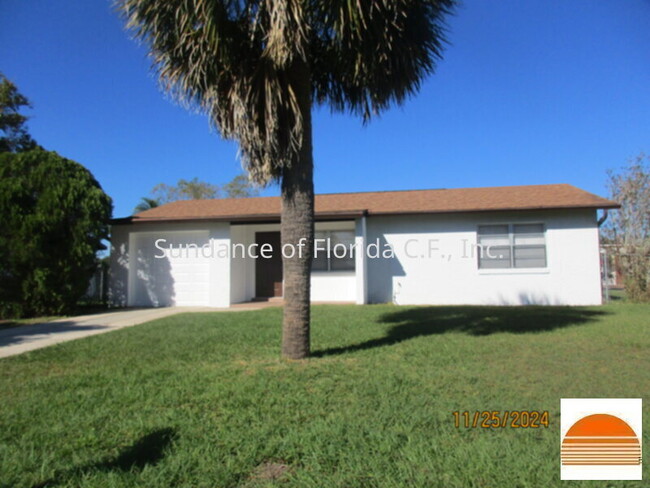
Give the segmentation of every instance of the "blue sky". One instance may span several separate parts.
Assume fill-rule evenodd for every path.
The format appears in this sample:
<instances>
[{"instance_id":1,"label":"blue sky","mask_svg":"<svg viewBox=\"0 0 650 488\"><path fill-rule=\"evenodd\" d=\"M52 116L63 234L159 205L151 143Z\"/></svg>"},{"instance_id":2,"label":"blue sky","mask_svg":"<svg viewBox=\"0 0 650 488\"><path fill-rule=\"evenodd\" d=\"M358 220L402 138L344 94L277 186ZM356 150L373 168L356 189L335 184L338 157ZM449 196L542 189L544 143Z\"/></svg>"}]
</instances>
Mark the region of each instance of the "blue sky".
<instances>
[{"instance_id":1,"label":"blue sky","mask_svg":"<svg viewBox=\"0 0 650 488\"><path fill-rule=\"evenodd\" d=\"M606 169L620 167L629 158L650 147L650 0L467 0L449 20L449 46L435 74L426 80L419 95L363 127L359 119L317 108L314 120L315 185L317 193L559 183L569 183L605 196ZM108 0L1 0L0 5L0 69L34 103L28 129L40 144L88 167L114 200L116 217L129 215L141 196L146 196L154 185L195 177L214 183L226 183L240 171L236 145L211 131L206 118L175 105L159 90L144 49L129 38ZM278 189L272 185L263 194L278 195Z\"/></svg>"}]
</instances>

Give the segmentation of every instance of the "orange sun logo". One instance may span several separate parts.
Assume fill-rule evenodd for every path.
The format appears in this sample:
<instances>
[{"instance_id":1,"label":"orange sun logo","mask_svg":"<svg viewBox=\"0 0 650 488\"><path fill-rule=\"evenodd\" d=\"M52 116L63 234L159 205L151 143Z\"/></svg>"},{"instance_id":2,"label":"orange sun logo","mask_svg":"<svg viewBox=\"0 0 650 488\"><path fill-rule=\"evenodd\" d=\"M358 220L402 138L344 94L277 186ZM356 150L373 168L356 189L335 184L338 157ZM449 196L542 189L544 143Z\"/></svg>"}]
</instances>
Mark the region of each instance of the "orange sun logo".
<instances>
[{"instance_id":1,"label":"orange sun logo","mask_svg":"<svg viewBox=\"0 0 650 488\"><path fill-rule=\"evenodd\" d=\"M561 459L562 465L569 466L586 465L617 466L641 465L641 445L634 431L626 422L615 416L606 414L594 414L583 417L571 426L562 442L561 453Z\"/></svg>"}]
</instances>

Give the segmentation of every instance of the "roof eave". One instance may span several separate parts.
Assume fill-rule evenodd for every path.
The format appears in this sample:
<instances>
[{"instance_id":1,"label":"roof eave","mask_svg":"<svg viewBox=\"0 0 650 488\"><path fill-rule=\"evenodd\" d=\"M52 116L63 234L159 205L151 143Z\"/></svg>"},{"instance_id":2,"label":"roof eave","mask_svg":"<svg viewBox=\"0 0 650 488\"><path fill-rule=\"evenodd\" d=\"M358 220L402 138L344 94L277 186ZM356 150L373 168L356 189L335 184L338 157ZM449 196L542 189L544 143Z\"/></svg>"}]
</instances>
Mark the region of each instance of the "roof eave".
<instances>
[{"instance_id":1,"label":"roof eave","mask_svg":"<svg viewBox=\"0 0 650 488\"><path fill-rule=\"evenodd\" d=\"M611 204L560 206L540 206L520 207L478 208L453 209L433 211L429 210L425 211L382 212L368 212L368 216L410 215L432 215L447 214L470 213L508 212L531 211L566 210L588 210L611 209L617 209L621 207L620 205L612 202Z\"/></svg>"},{"instance_id":2,"label":"roof eave","mask_svg":"<svg viewBox=\"0 0 650 488\"><path fill-rule=\"evenodd\" d=\"M444 210L402 211L370 212L366 210L360 210L336 212L324 212L315 214L315 220L320 221L356 218L367 215L378 216L401 215L426 215L472 213L530 211L563 210L582 210L619 209L621 205L610 201L606 203L591 204L517 207L473 208L451 209ZM148 217L139 218L135 216L114 219L110 220L110 225L121 225L163 223L200 222L229 222L237 224L272 223L280 221L280 214L252 214L247 215L206 216L202 217Z\"/></svg>"},{"instance_id":3,"label":"roof eave","mask_svg":"<svg viewBox=\"0 0 650 488\"><path fill-rule=\"evenodd\" d=\"M144 223L169 223L192 222L228 222L242 224L251 223L268 223L280 221L280 214L252 214L250 215L238 215L216 216L194 217L163 217L157 218L153 217L145 218L139 218L135 216L113 219L110 222L111 225L124 225ZM367 210L358 210L354 211L330 212L315 213L315 221L357 218L367 214Z\"/></svg>"}]
</instances>

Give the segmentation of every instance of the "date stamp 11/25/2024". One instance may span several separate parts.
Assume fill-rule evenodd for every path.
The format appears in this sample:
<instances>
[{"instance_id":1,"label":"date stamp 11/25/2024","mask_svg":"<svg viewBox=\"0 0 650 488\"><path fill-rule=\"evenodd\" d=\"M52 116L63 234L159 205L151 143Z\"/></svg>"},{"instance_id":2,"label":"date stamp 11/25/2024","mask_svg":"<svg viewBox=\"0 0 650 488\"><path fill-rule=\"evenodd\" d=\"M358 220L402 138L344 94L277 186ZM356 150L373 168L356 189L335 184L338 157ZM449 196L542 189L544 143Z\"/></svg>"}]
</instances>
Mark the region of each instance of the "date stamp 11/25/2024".
<instances>
[{"instance_id":1,"label":"date stamp 11/25/2024","mask_svg":"<svg viewBox=\"0 0 650 488\"><path fill-rule=\"evenodd\" d=\"M456 428L478 428L491 429L514 428L549 428L549 411L526 410L500 411L496 410L492 411L484 410L486 411L456 411L452 412L454 424Z\"/></svg>"}]
</instances>

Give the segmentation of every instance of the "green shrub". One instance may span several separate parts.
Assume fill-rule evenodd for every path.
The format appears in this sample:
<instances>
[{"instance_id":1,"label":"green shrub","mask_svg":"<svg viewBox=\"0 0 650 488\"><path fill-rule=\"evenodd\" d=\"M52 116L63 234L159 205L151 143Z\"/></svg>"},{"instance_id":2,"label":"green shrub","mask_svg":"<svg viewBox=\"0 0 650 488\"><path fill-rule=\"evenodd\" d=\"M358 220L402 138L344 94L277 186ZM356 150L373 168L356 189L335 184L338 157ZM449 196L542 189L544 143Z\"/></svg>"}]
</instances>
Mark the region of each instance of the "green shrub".
<instances>
[{"instance_id":1,"label":"green shrub","mask_svg":"<svg viewBox=\"0 0 650 488\"><path fill-rule=\"evenodd\" d=\"M90 172L80 164L64 158L53 152L39 149L16 154L0 153L0 317L8 317L60 314L70 312L88 285L88 281L96 265L96 252L104 247L101 240L108 238L108 224L112 211L112 202Z\"/></svg>"}]
</instances>

